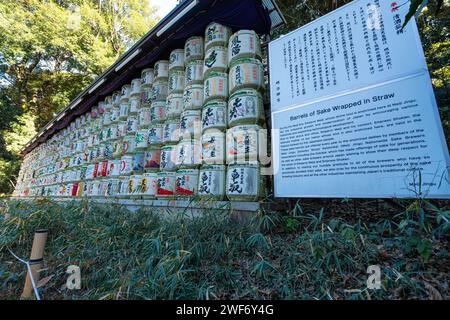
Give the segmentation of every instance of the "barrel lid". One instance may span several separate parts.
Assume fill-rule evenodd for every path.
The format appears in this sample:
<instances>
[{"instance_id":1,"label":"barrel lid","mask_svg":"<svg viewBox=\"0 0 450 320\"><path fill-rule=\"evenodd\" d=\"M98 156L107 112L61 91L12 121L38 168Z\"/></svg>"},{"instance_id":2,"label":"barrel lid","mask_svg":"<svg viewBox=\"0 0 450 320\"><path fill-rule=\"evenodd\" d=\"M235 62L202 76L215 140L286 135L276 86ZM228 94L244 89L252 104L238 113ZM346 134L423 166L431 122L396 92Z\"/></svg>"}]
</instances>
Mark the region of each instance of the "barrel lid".
<instances>
[{"instance_id":1,"label":"barrel lid","mask_svg":"<svg viewBox=\"0 0 450 320\"><path fill-rule=\"evenodd\" d=\"M155 66L157 64L169 64L169 61L167 60L159 60L155 62Z\"/></svg>"},{"instance_id":2,"label":"barrel lid","mask_svg":"<svg viewBox=\"0 0 450 320\"><path fill-rule=\"evenodd\" d=\"M197 169L181 169L176 172L178 174L199 174L199 170Z\"/></svg>"},{"instance_id":3,"label":"barrel lid","mask_svg":"<svg viewBox=\"0 0 450 320\"><path fill-rule=\"evenodd\" d=\"M180 75L180 74L184 76L185 72L182 70L173 69L169 71L169 76L170 76L174 74L176 74Z\"/></svg>"},{"instance_id":4,"label":"barrel lid","mask_svg":"<svg viewBox=\"0 0 450 320\"><path fill-rule=\"evenodd\" d=\"M166 105L166 101L155 101L151 103L151 108L156 107L161 107L161 106L165 107Z\"/></svg>"},{"instance_id":5,"label":"barrel lid","mask_svg":"<svg viewBox=\"0 0 450 320\"><path fill-rule=\"evenodd\" d=\"M206 77L206 79L212 78L215 77L223 77L227 78L229 74L222 72L212 71L214 72L210 72Z\"/></svg>"},{"instance_id":6,"label":"barrel lid","mask_svg":"<svg viewBox=\"0 0 450 320\"><path fill-rule=\"evenodd\" d=\"M180 141L178 145L199 145L201 144L200 140L196 139L182 139L184 140Z\"/></svg>"},{"instance_id":7,"label":"barrel lid","mask_svg":"<svg viewBox=\"0 0 450 320\"><path fill-rule=\"evenodd\" d=\"M158 172L157 175L159 177L175 177L176 175L176 173L174 172L166 172L160 171L162 172Z\"/></svg>"},{"instance_id":8,"label":"barrel lid","mask_svg":"<svg viewBox=\"0 0 450 320\"><path fill-rule=\"evenodd\" d=\"M256 130L261 130L262 128L258 125L248 124L250 125L242 125L233 127L227 130L230 131L247 130L255 129Z\"/></svg>"},{"instance_id":9,"label":"barrel lid","mask_svg":"<svg viewBox=\"0 0 450 320\"><path fill-rule=\"evenodd\" d=\"M203 65L204 61L205 60L200 59L196 59L196 60L191 61L187 63L187 66L192 65Z\"/></svg>"},{"instance_id":10,"label":"barrel lid","mask_svg":"<svg viewBox=\"0 0 450 320\"><path fill-rule=\"evenodd\" d=\"M250 88L242 88L244 89L240 89L235 92L230 96L230 100L237 96L245 96L252 95L257 96L262 98L262 94L258 91L256 89Z\"/></svg>"},{"instance_id":11,"label":"barrel lid","mask_svg":"<svg viewBox=\"0 0 450 320\"><path fill-rule=\"evenodd\" d=\"M257 33L253 30L245 29L241 29L243 30L240 30L236 32L232 35L232 37L243 34L248 34L257 35Z\"/></svg>"},{"instance_id":12,"label":"barrel lid","mask_svg":"<svg viewBox=\"0 0 450 320\"><path fill-rule=\"evenodd\" d=\"M179 119L167 119L164 121L164 125L173 124L179 124Z\"/></svg>"},{"instance_id":13,"label":"barrel lid","mask_svg":"<svg viewBox=\"0 0 450 320\"><path fill-rule=\"evenodd\" d=\"M228 48L224 46L214 45L216 46L209 47L206 52L206 55L211 51L215 50L220 51L224 51L228 52Z\"/></svg>"},{"instance_id":14,"label":"barrel lid","mask_svg":"<svg viewBox=\"0 0 450 320\"><path fill-rule=\"evenodd\" d=\"M237 66L235 65L250 63L257 64L261 66L261 67L263 66L262 62L258 59L254 58L240 58L233 60L230 65L231 68Z\"/></svg>"},{"instance_id":15,"label":"barrel lid","mask_svg":"<svg viewBox=\"0 0 450 320\"><path fill-rule=\"evenodd\" d=\"M192 84L190 85L189 85L185 87L185 91L194 89L194 88L203 90L204 86L203 84Z\"/></svg>"},{"instance_id":16,"label":"barrel lid","mask_svg":"<svg viewBox=\"0 0 450 320\"><path fill-rule=\"evenodd\" d=\"M219 99L213 99L204 104L203 108L216 107L227 107L227 102L225 100Z\"/></svg>"},{"instance_id":17,"label":"barrel lid","mask_svg":"<svg viewBox=\"0 0 450 320\"><path fill-rule=\"evenodd\" d=\"M218 170L223 171L227 168L226 167L225 165L205 165L201 167L200 171L213 170Z\"/></svg>"},{"instance_id":18,"label":"barrel lid","mask_svg":"<svg viewBox=\"0 0 450 320\"><path fill-rule=\"evenodd\" d=\"M142 73L150 72L154 72L154 69L152 68L147 68L145 69L144 70L143 68Z\"/></svg>"},{"instance_id":19,"label":"barrel lid","mask_svg":"<svg viewBox=\"0 0 450 320\"><path fill-rule=\"evenodd\" d=\"M183 94L181 93L171 93L168 95L168 99L175 98L183 98Z\"/></svg>"},{"instance_id":20,"label":"barrel lid","mask_svg":"<svg viewBox=\"0 0 450 320\"><path fill-rule=\"evenodd\" d=\"M160 79L155 80L153 84L153 88L154 87L158 84L161 85L159 84L164 84L168 85L168 81L167 78L163 79L159 78Z\"/></svg>"},{"instance_id":21,"label":"barrel lid","mask_svg":"<svg viewBox=\"0 0 450 320\"><path fill-rule=\"evenodd\" d=\"M171 55L173 53L183 53L183 55L185 50L181 48L177 48L179 49L175 49L171 51Z\"/></svg>"},{"instance_id":22,"label":"barrel lid","mask_svg":"<svg viewBox=\"0 0 450 320\"><path fill-rule=\"evenodd\" d=\"M231 164L227 167L231 168L257 168L259 167L259 163L256 161L248 161L241 163L237 163Z\"/></svg>"},{"instance_id":23,"label":"barrel lid","mask_svg":"<svg viewBox=\"0 0 450 320\"><path fill-rule=\"evenodd\" d=\"M218 129L213 128L209 128L204 131L202 136L207 136L220 135L224 135L226 134L222 131Z\"/></svg>"},{"instance_id":24,"label":"barrel lid","mask_svg":"<svg viewBox=\"0 0 450 320\"><path fill-rule=\"evenodd\" d=\"M181 114L182 118L184 116L201 116L201 110L187 110L183 111L182 116Z\"/></svg>"}]
</instances>

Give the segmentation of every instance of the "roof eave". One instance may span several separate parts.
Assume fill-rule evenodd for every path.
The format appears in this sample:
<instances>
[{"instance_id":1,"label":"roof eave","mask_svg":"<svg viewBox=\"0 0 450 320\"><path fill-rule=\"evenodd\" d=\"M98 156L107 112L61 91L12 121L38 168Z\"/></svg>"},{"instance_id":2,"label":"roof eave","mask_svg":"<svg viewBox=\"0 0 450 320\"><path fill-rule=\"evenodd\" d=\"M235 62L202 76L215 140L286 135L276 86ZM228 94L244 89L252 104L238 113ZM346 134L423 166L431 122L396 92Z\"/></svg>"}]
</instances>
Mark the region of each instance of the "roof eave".
<instances>
[{"instance_id":1,"label":"roof eave","mask_svg":"<svg viewBox=\"0 0 450 320\"><path fill-rule=\"evenodd\" d=\"M158 37L157 34L166 24L170 24L177 16L194 3L198 4L199 0L184 0L178 4L172 11L163 18L148 32L139 40L110 67L98 77L85 89L71 101L69 105L60 112L39 131L22 150L22 154L26 154L29 147L34 143L48 130L59 121L62 121L67 114L90 95L93 95L102 88L109 76L115 73L121 73L116 71L117 68L130 57L132 57L126 64L130 64L135 61L141 58L145 52L140 52L133 57L134 52L140 49L144 44L151 43L154 36ZM286 21L278 5L275 0L270 0L281 18L285 25ZM271 27L274 29L283 24L279 24ZM174 23L167 31L176 26Z\"/></svg>"}]
</instances>

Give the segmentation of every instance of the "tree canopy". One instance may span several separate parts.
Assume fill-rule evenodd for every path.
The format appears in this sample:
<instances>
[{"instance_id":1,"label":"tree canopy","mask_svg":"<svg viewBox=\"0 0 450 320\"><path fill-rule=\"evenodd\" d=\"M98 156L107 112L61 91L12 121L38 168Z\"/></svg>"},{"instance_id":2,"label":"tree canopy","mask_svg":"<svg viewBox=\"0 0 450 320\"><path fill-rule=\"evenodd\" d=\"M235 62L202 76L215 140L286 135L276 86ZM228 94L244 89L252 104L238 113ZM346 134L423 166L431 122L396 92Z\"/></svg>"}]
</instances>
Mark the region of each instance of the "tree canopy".
<instances>
[{"instance_id":1,"label":"tree canopy","mask_svg":"<svg viewBox=\"0 0 450 320\"><path fill-rule=\"evenodd\" d=\"M63 109L73 98L116 60L157 22L156 8L151 1L129 0L0 0L0 114L0 170L4 176L17 167L11 163L17 160L19 150L35 133L34 127L41 128L59 111ZM0 178L0 194L11 190L9 179Z\"/></svg>"}]
</instances>

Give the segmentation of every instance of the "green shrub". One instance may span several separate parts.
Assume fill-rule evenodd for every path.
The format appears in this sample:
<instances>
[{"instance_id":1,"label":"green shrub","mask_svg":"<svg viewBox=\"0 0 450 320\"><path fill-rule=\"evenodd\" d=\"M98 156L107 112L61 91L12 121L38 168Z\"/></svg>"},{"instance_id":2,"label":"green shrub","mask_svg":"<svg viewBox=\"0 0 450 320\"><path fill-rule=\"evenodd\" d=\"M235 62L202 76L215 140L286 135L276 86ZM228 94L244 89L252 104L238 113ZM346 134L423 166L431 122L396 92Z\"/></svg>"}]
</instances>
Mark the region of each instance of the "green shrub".
<instances>
[{"instance_id":1,"label":"green shrub","mask_svg":"<svg viewBox=\"0 0 450 320\"><path fill-rule=\"evenodd\" d=\"M69 203L63 206L52 201L31 202L10 202L7 209L11 217L5 221L0 217L0 298L16 299L20 296L26 273L24 266L14 259L8 249L25 259L29 254L34 231L41 228L49 229L49 236L45 250L45 269L40 278L52 277L40 290L43 299L369 299L430 298L430 285L444 297L449 297L448 289L443 285L436 290L436 283L446 283L445 261L448 261L448 212L428 207L423 217L418 219L409 211L392 218L368 224L360 222L350 224L340 218L327 219L326 210L322 209L317 215L300 212L295 218L261 213L245 223L231 219L228 211L207 210L201 217L189 217L183 214L166 214L151 208L132 213L119 206L102 207L86 203ZM383 273L381 290L371 291L366 289L366 268L371 265L380 265ZM66 270L69 265L80 266L82 289L71 291L63 287L68 277Z\"/></svg>"}]
</instances>

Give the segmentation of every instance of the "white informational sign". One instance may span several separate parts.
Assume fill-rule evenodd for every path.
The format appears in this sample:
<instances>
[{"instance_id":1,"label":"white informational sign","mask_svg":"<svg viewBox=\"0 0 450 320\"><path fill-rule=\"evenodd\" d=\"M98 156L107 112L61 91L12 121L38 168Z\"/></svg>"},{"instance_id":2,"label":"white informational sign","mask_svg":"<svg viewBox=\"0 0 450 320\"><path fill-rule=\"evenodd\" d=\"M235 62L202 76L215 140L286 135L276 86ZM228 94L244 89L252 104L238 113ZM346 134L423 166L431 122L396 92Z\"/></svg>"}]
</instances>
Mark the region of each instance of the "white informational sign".
<instances>
[{"instance_id":1,"label":"white informational sign","mask_svg":"<svg viewBox=\"0 0 450 320\"><path fill-rule=\"evenodd\" d=\"M398 8L392 0L357 0L269 44L269 53L273 138L273 164L275 176L275 196L280 197L348 197L353 198L400 197L450 198L449 155L415 21L410 21L402 32L401 28L409 5Z\"/></svg>"}]
</instances>

